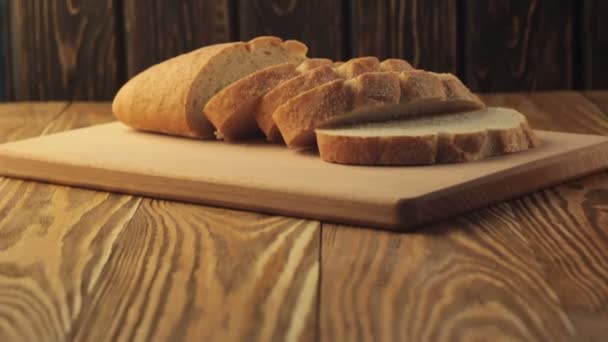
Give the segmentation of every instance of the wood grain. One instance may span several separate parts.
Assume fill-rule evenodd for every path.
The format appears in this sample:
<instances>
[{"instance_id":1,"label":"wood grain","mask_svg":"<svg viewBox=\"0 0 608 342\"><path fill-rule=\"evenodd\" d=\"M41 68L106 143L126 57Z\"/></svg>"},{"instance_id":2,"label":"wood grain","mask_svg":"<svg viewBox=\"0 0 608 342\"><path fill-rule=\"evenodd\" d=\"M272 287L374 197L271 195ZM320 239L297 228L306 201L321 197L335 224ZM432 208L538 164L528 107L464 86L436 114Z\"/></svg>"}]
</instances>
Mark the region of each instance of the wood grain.
<instances>
[{"instance_id":1,"label":"wood grain","mask_svg":"<svg viewBox=\"0 0 608 342\"><path fill-rule=\"evenodd\" d=\"M608 332L605 323L608 318L608 217L604 206L608 201L608 174L602 173L494 206L408 234L392 234L323 224L321 267L320 317L322 338L326 340L430 340L439 341L471 339L491 340L543 340L602 341ZM608 118L580 94L563 92L552 94L483 96L492 105L503 104L515 107L530 116L533 126L543 129L608 134Z\"/></svg>"},{"instance_id":2,"label":"wood grain","mask_svg":"<svg viewBox=\"0 0 608 342\"><path fill-rule=\"evenodd\" d=\"M604 135L608 134L608 117L595 105L586 99L586 97L577 92L545 92L547 93L529 94L491 94L483 95L482 98L486 104L493 106L501 106L514 108L526 115L533 129L537 129L578 133L597 134Z\"/></svg>"},{"instance_id":3,"label":"wood grain","mask_svg":"<svg viewBox=\"0 0 608 342\"><path fill-rule=\"evenodd\" d=\"M477 91L496 91L566 89L573 87L573 18L574 0L540 1L516 0L508 1L496 0L484 1L464 0L464 7L464 77L468 86Z\"/></svg>"},{"instance_id":4,"label":"wood grain","mask_svg":"<svg viewBox=\"0 0 608 342\"><path fill-rule=\"evenodd\" d=\"M15 101L36 100L71 99L108 100L112 98L118 86L118 73L120 61L117 57L115 14L115 0L85 0L76 2L68 0L50 0L46 1L11 1L11 46L14 95Z\"/></svg>"},{"instance_id":5,"label":"wood grain","mask_svg":"<svg viewBox=\"0 0 608 342\"><path fill-rule=\"evenodd\" d=\"M243 40L262 35L276 35L286 39L296 39L300 40L309 46L309 56L331 58L335 60L340 60L348 57L345 44L346 39L344 28L346 21L343 10L343 2L339 0L239 0L239 38Z\"/></svg>"},{"instance_id":6,"label":"wood grain","mask_svg":"<svg viewBox=\"0 0 608 342\"><path fill-rule=\"evenodd\" d=\"M532 252L519 235L517 222L510 217L508 205L502 205L469 215L465 218L426 228L424 233L400 235L327 225L323 225L321 304L321 323L322 339L332 341L400 340L417 341L483 340L552 340L577 337L577 332L559 304L548 281L539 276L540 269L533 258ZM350 256L348 251L357 251L356 255Z\"/></svg>"},{"instance_id":7,"label":"wood grain","mask_svg":"<svg viewBox=\"0 0 608 342\"><path fill-rule=\"evenodd\" d=\"M318 222L305 221L160 201L146 199L142 203L134 218L118 237L108 262L91 294L83 302L83 312L76 320L78 328L73 332L73 340L104 340L147 341L151 339L171 341L191 341L288 340L315 341L317 289L318 285L320 227Z\"/></svg>"},{"instance_id":8,"label":"wood grain","mask_svg":"<svg viewBox=\"0 0 608 342\"><path fill-rule=\"evenodd\" d=\"M232 15L232 2L228 0L184 0L170 1L156 0L152 1L142 0L123 0L124 24L124 33L126 52L127 75L131 77L148 67L159 62L182 53L187 52L208 44L230 41L235 39L234 22Z\"/></svg>"},{"instance_id":9,"label":"wood grain","mask_svg":"<svg viewBox=\"0 0 608 342\"><path fill-rule=\"evenodd\" d=\"M350 41L352 48L353 56L375 55L380 58L397 57L406 59L419 68L430 70L457 73L457 2L453 0L435 0L429 1L407 0L376 1L356 0L351 3L351 11L352 15Z\"/></svg>"},{"instance_id":10,"label":"wood grain","mask_svg":"<svg viewBox=\"0 0 608 342\"><path fill-rule=\"evenodd\" d=\"M608 2L600 0L582 0L583 9L582 22L583 58L584 73L583 78L584 88L589 89L597 89L608 88L608 68L605 62L608 57L608 23L605 19L608 12Z\"/></svg>"},{"instance_id":11,"label":"wood grain","mask_svg":"<svg viewBox=\"0 0 608 342\"><path fill-rule=\"evenodd\" d=\"M588 100L596 106L598 107L598 109L608 116L608 91L604 90L605 91L586 91L582 93L587 99Z\"/></svg>"},{"instance_id":12,"label":"wood grain","mask_svg":"<svg viewBox=\"0 0 608 342\"><path fill-rule=\"evenodd\" d=\"M9 31L8 0L0 0L0 102L4 101L8 101L12 99L11 94L12 87L11 80L11 72L9 56L10 55L8 42L9 36Z\"/></svg>"},{"instance_id":13,"label":"wood grain","mask_svg":"<svg viewBox=\"0 0 608 342\"><path fill-rule=\"evenodd\" d=\"M140 200L132 197L0 178L0 341L68 341L72 330L78 327L74 319L80 315L85 299L100 279L99 275L106 266L119 233L135 212Z\"/></svg>"},{"instance_id":14,"label":"wood grain","mask_svg":"<svg viewBox=\"0 0 608 342\"><path fill-rule=\"evenodd\" d=\"M0 143L14 141L44 135L46 131L46 127L63 113L69 104L65 102L48 102L46 103L14 103L0 104Z\"/></svg>"},{"instance_id":15,"label":"wood grain","mask_svg":"<svg viewBox=\"0 0 608 342\"><path fill-rule=\"evenodd\" d=\"M111 106L108 102L96 103L77 103L69 104L65 102L52 102L48 103L12 103L0 105L0 143L30 138L88 126L98 124L109 122L114 120L111 110Z\"/></svg>"}]
</instances>

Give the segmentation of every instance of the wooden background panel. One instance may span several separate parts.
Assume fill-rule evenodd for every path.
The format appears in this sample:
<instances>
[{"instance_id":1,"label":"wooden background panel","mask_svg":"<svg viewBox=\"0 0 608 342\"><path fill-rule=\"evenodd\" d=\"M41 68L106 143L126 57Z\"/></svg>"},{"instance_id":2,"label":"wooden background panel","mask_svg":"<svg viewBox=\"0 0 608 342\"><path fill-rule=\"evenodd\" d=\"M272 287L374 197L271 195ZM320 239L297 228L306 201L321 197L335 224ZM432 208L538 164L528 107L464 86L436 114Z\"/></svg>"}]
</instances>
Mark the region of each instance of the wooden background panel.
<instances>
[{"instance_id":1,"label":"wooden background panel","mask_svg":"<svg viewBox=\"0 0 608 342\"><path fill-rule=\"evenodd\" d=\"M11 100L11 96L10 92L12 89L11 82L8 39L8 25L9 27L8 18L8 0L0 0L0 102Z\"/></svg>"},{"instance_id":2,"label":"wooden background panel","mask_svg":"<svg viewBox=\"0 0 608 342\"><path fill-rule=\"evenodd\" d=\"M345 25L344 4L343 0L240 0L238 10L240 40L246 40L261 35L277 35L285 39L297 39L306 43L310 48L309 55L315 57L324 57L338 60L345 59L348 55L345 44Z\"/></svg>"},{"instance_id":3,"label":"wooden background panel","mask_svg":"<svg viewBox=\"0 0 608 342\"><path fill-rule=\"evenodd\" d=\"M202 46L214 43L230 41L236 38L232 24L234 20L232 16L232 0L178 0L174 1L156 0L123 0L124 36L126 49L127 73L129 77L154 64L179 54L193 50Z\"/></svg>"},{"instance_id":4,"label":"wooden background panel","mask_svg":"<svg viewBox=\"0 0 608 342\"><path fill-rule=\"evenodd\" d=\"M608 1L602 0L583 0L583 7L582 30L582 37L584 44L583 56L584 74L584 87L588 89L604 89L608 88L608 58Z\"/></svg>"},{"instance_id":5,"label":"wooden background panel","mask_svg":"<svg viewBox=\"0 0 608 342\"><path fill-rule=\"evenodd\" d=\"M429 1L415 0L382 0L378 1L356 0L351 2L351 24L350 41L353 56L375 55L380 58L395 57L405 58L417 67L430 70L457 73L457 0L433 0Z\"/></svg>"},{"instance_id":6,"label":"wooden background panel","mask_svg":"<svg viewBox=\"0 0 608 342\"><path fill-rule=\"evenodd\" d=\"M463 15L464 27L463 65L466 84L475 91L500 91L556 89L570 89L573 85L573 26L574 0L535 1L523 0L491 0L487 1L463 0L464 11Z\"/></svg>"},{"instance_id":7,"label":"wooden background panel","mask_svg":"<svg viewBox=\"0 0 608 342\"><path fill-rule=\"evenodd\" d=\"M103 100L111 99L120 84L118 72L121 61L117 58L115 14L115 0L85 0L79 1L49 0L47 1L12 1L10 5L11 30L11 46L14 94L15 100L83 99L90 100L94 99Z\"/></svg>"}]
</instances>

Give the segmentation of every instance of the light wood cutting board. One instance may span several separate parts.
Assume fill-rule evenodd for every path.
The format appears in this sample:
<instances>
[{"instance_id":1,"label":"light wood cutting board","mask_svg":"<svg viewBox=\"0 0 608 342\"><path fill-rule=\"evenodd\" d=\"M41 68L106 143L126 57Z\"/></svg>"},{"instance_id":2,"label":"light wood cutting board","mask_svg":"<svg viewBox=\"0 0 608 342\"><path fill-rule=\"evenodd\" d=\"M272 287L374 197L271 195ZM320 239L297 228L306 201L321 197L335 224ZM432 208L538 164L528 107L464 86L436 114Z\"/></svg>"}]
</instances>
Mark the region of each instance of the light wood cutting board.
<instances>
[{"instance_id":1,"label":"light wood cutting board","mask_svg":"<svg viewBox=\"0 0 608 342\"><path fill-rule=\"evenodd\" d=\"M71 185L235 208L398 230L445 218L511 198L570 179L608 168L608 137L538 131L543 146L533 150L473 163L412 167L365 167L336 165L321 161L315 154L294 152L280 146L254 142L242 144L231 144L215 141L201 141L137 132L119 123L111 123L8 144L0 145L0 174L4 175Z\"/></svg>"}]
</instances>

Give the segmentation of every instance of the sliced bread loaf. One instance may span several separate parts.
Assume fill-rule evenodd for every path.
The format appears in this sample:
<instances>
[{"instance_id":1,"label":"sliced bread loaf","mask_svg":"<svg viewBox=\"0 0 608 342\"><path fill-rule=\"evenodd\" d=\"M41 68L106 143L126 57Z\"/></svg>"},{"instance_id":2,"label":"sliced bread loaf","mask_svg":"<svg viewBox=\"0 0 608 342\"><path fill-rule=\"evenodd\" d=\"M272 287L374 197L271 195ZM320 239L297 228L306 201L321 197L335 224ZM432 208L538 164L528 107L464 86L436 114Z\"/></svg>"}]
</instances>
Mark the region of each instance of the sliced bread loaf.
<instances>
[{"instance_id":1,"label":"sliced bread loaf","mask_svg":"<svg viewBox=\"0 0 608 342\"><path fill-rule=\"evenodd\" d=\"M397 59L388 59L380 63L376 57L361 57L352 59L345 63L335 64L333 66L327 65L318 68L314 70L291 79L275 87L262 97L255 113L255 117L258 125L264 133L269 141L279 141L282 139L278 128L273 118L273 114L278 107L298 95L309 90L332 81L340 79L350 79L365 73L381 71L392 71L399 72L413 70L412 66L405 60Z\"/></svg>"},{"instance_id":2,"label":"sliced bread loaf","mask_svg":"<svg viewBox=\"0 0 608 342\"><path fill-rule=\"evenodd\" d=\"M136 129L197 138L214 138L215 129L203 114L203 108L211 97L228 85L243 77L268 66L283 63L299 63L306 58L307 46L297 41L283 41L276 37L260 37L247 42L235 42L208 46L176 57L151 67L134 77L119 90L113 102L113 112L120 121Z\"/></svg>"},{"instance_id":3,"label":"sliced bread loaf","mask_svg":"<svg viewBox=\"0 0 608 342\"><path fill-rule=\"evenodd\" d=\"M299 65L292 63L285 63L271 66L255 72L231 84L212 97L205 105L204 112L206 116L216 128L218 137L229 141L252 137L256 135L259 131L254 115L255 110L261 97L274 87L290 79L324 65L332 64L331 59L307 59Z\"/></svg>"},{"instance_id":4,"label":"sliced bread loaf","mask_svg":"<svg viewBox=\"0 0 608 342\"><path fill-rule=\"evenodd\" d=\"M475 111L383 122L369 123L329 129L316 129L318 146L321 158L326 161L344 164L373 165L417 165L474 161L488 157L526 150L539 145L539 141L529 126L526 117L513 109L491 108Z\"/></svg>"},{"instance_id":5,"label":"sliced bread loaf","mask_svg":"<svg viewBox=\"0 0 608 342\"><path fill-rule=\"evenodd\" d=\"M484 103L468 90L455 76L447 74L437 74L420 70L400 72L376 72L366 73L349 80L338 79L301 93L282 104L273 112L273 119L289 148L304 148L314 146L315 142L314 129L357 122L382 121L416 115L428 115L438 113L480 109L484 107ZM416 108L415 112L410 108Z\"/></svg>"}]
</instances>

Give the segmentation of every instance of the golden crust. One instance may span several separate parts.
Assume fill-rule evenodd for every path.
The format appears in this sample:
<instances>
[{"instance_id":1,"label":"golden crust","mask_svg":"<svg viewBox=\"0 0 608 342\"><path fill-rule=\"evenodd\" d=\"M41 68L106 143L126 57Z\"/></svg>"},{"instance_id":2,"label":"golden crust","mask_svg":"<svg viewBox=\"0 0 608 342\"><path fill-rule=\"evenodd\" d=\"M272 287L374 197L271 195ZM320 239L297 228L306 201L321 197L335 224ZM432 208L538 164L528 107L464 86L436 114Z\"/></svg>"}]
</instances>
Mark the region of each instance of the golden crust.
<instances>
[{"instance_id":1,"label":"golden crust","mask_svg":"<svg viewBox=\"0 0 608 342\"><path fill-rule=\"evenodd\" d=\"M298 65L297 69L298 73L303 74L311 71L322 66L331 65L332 65L333 62L329 59L321 58L312 58L304 61Z\"/></svg>"},{"instance_id":2,"label":"golden crust","mask_svg":"<svg viewBox=\"0 0 608 342\"><path fill-rule=\"evenodd\" d=\"M291 79L321 66L329 65L333 62L328 59L316 58L318 59L308 59L299 64L287 63L275 65L262 69L231 84L215 95L209 100L204 109L205 115L213 124L217 130L217 136L227 140L238 140L250 138L259 135L259 129L255 119L257 108L261 98L270 90Z\"/></svg>"},{"instance_id":3,"label":"golden crust","mask_svg":"<svg viewBox=\"0 0 608 342\"><path fill-rule=\"evenodd\" d=\"M201 81L208 77L209 71L216 67L217 56L230 56L235 52L244 55L259 48L268 48L268 46L281 46L295 60L304 59L304 50L301 43L291 42L284 42L278 37L259 37L247 43L243 42L235 42L208 46L173 58L153 66L134 77L119 90L113 102L113 111L116 117L125 124L137 129L196 138L207 139L214 138L215 128L202 113L205 103L200 98Z\"/></svg>"},{"instance_id":4,"label":"golden crust","mask_svg":"<svg viewBox=\"0 0 608 342\"><path fill-rule=\"evenodd\" d=\"M263 96L256 110L255 116L258 125L265 134L269 141L279 141L282 139L278 129L272 117L272 115L279 106L303 91L310 89L322 84L338 79L339 77L332 66L321 66L307 73L291 79L281 84L270 91Z\"/></svg>"},{"instance_id":5,"label":"golden crust","mask_svg":"<svg viewBox=\"0 0 608 342\"><path fill-rule=\"evenodd\" d=\"M325 127L359 121L363 122L388 119L386 115L381 111L393 104L396 113L388 112L386 114L394 115L398 118L413 115L428 115L452 111L482 109L484 104L465 87L454 87L454 93L447 94L443 81L437 74L419 70L400 72L376 72L366 73L347 81L339 80L334 82L341 82L346 90L332 97L327 94L327 89L323 85L309 90L289 100L275 110L273 118L288 147L293 148L303 148L313 146L315 142L313 132L315 128ZM318 106L310 105L320 101L327 101L324 105L325 111L321 113ZM342 103L350 103L352 107L342 107ZM401 109L401 104L409 106ZM380 96L383 92L388 96ZM299 125L305 121L307 125ZM399 94L394 93L400 88ZM451 81L450 77L445 80ZM333 100L336 104L332 105Z\"/></svg>"},{"instance_id":6,"label":"golden crust","mask_svg":"<svg viewBox=\"0 0 608 342\"><path fill-rule=\"evenodd\" d=\"M290 63L286 63L268 67L241 79L227 87L211 98L205 106L204 111L207 117L213 124L217 130L218 134L226 140L235 140L255 136L258 131L257 123L252 115L260 97L277 85L293 77L297 76L296 65Z\"/></svg>"},{"instance_id":7,"label":"golden crust","mask_svg":"<svg viewBox=\"0 0 608 342\"><path fill-rule=\"evenodd\" d=\"M389 59L380 63L376 57L361 57L352 59L346 62L334 62L332 67L325 65L281 84L270 91L262 98L255 114L258 125L264 133L269 141L281 141L282 139L280 132L273 118L273 114L278 108L278 107L299 94L326 83L340 78L347 79L367 73L381 71L385 69L390 70L401 71L410 70L411 66L407 61L396 59Z\"/></svg>"},{"instance_id":8,"label":"golden crust","mask_svg":"<svg viewBox=\"0 0 608 342\"><path fill-rule=\"evenodd\" d=\"M210 59L221 53L229 53L234 49L246 49L246 43L237 42L208 46L173 58L151 67L132 78L119 90L114 99L112 106L114 115L122 122L136 129L197 138L213 138L214 127L206 119L192 120L191 117L200 116L193 103L194 97L191 91L192 85L204 71Z\"/></svg>"},{"instance_id":9,"label":"golden crust","mask_svg":"<svg viewBox=\"0 0 608 342\"><path fill-rule=\"evenodd\" d=\"M390 58L392 59L387 59L381 62L380 65L380 70L383 71L387 71L400 72L414 70L413 66L408 62L402 59L398 59Z\"/></svg>"},{"instance_id":10,"label":"golden crust","mask_svg":"<svg viewBox=\"0 0 608 342\"><path fill-rule=\"evenodd\" d=\"M445 89L440 78L436 74L421 70L414 70L412 71L407 71L400 74L402 92L401 97L401 101L404 102L422 98L433 98L444 99L446 98Z\"/></svg>"},{"instance_id":11,"label":"golden crust","mask_svg":"<svg viewBox=\"0 0 608 342\"><path fill-rule=\"evenodd\" d=\"M277 108L273 114L273 118L280 130L282 136L288 147L293 148L313 146L315 141L314 130L319 123L341 113L347 112L352 109L352 97L349 87L345 85L344 80L340 79L322 85L296 96Z\"/></svg>"},{"instance_id":12,"label":"golden crust","mask_svg":"<svg viewBox=\"0 0 608 342\"><path fill-rule=\"evenodd\" d=\"M377 57L368 56L366 57L362 57L354 58L345 63L338 66L336 70L339 75L345 79L353 78L365 73L369 72L378 71L380 70L380 62Z\"/></svg>"}]
</instances>

